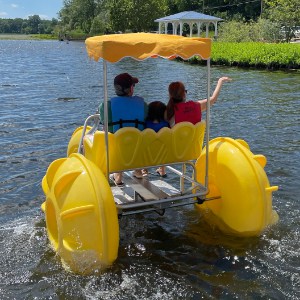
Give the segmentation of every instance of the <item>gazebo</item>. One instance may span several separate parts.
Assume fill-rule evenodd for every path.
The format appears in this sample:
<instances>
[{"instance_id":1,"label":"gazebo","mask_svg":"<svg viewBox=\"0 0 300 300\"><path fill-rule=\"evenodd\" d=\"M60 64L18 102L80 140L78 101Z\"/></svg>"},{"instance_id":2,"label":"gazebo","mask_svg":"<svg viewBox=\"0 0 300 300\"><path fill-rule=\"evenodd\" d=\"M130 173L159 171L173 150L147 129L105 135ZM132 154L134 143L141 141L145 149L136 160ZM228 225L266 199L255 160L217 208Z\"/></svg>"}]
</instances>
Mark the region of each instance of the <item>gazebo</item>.
<instances>
[{"instance_id":1,"label":"gazebo","mask_svg":"<svg viewBox=\"0 0 300 300\"><path fill-rule=\"evenodd\" d=\"M188 24L190 29L190 36L192 36L193 26L195 23L197 26L197 36L200 36L201 30L201 26L205 24L206 30L206 37L208 37L210 23L214 24L215 34L215 38L217 35L217 23L223 19L216 17L192 11L186 11L175 14L154 20L159 23L159 33L163 33L162 26L164 24L164 33L168 34L168 24L171 23L173 29L172 34L178 34L178 25L179 27L179 35L183 35L183 24Z\"/></svg>"}]
</instances>

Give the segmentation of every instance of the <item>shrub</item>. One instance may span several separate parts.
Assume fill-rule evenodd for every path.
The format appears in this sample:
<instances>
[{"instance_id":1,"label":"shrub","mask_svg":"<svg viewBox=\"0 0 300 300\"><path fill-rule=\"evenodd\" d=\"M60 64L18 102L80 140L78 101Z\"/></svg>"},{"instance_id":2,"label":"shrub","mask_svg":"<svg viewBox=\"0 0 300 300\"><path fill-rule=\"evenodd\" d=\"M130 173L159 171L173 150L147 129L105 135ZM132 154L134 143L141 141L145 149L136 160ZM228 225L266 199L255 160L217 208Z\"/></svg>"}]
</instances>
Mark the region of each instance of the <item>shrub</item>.
<instances>
[{"instance_id":1,"label":"shrub","mask_svg":"<svg viewBox=\"0 0 300 300\"><path fill-rule=\"evenodd\" d=\"M219 36L218 40L225 42L246 42L255 41L276 42L282 40L282 35L280 25L267 19L260 18L257 22L248 22L248 23L237 21L232 21L221 23L219 30Z\"/></svg>"},{"instance_id":2,"label":"shrub","mask_svg":"<svg viewBox=\"0 0 300 300\"><path fill-rule=\"evenodd\" d=\"M228 22L224 22L220 24L219 31L219 35L218 39L219 41L228 42L246 42L251 41L250 34L250 26L246 23L235 21L232 21Z\"/></svg>"}]
</instances>

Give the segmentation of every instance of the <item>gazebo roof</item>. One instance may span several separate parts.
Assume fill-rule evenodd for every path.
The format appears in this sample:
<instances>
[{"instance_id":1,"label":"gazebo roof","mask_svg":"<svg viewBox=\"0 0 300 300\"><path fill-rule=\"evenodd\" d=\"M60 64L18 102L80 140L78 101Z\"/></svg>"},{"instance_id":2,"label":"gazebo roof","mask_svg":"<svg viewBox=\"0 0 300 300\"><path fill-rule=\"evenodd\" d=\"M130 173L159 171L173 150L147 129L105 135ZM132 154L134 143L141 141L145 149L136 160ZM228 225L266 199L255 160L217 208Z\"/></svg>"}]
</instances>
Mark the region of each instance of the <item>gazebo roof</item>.
<instances>
[{"instance_id":1,"label":"gazebo roof","mask_svg":"<svg viewBox=\"0 0 300 300\"><path fill-rule=\"evenodd\" d=\"M179 13L161 18L155 20L155 22L161 22L180 21L206 21L210 22L217 21L222 21L222 19L220 18L208 15L205 15L205 14L192 11L185 11Z\"/></svg>"}]
</instances>

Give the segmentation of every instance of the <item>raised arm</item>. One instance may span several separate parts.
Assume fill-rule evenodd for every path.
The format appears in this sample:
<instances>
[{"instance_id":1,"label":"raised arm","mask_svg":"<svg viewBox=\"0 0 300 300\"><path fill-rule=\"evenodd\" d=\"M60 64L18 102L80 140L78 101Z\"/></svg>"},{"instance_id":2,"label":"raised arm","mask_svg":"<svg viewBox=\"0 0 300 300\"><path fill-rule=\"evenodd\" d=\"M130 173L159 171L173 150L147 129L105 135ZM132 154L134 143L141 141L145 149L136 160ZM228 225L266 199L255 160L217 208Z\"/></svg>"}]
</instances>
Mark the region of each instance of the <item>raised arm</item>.
<instances>
[{"instance_id":1,"label":"raised arm","mask_svg":"<svg viewBox=\"0 0 300 300\"><path fill-rule=\"evenodd\" d=\"M210 105L212 105L216 102L220 92L222 86L224 82L227 82L232 80L231 78L227 77L222 77L220 78L219 79L217 85L211 97L210 98ZM197 101L200 103L201 107L201 111L205 111L207 107L207 99Z\"/></svg>"}]
</instances>

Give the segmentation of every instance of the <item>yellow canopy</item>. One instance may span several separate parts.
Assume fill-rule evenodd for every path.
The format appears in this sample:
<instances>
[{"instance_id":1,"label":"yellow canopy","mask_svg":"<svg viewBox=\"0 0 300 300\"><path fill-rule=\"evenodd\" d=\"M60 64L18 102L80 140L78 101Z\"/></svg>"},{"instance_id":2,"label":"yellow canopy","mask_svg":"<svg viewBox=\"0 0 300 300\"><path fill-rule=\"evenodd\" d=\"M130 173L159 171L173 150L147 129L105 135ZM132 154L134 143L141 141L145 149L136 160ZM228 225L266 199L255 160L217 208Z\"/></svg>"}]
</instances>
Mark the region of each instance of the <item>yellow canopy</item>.
<instances>
[{"instance_id":1,"label":"yellow canopy","mask_svg":"<svg viewBox=\"0 0 300 300\"><path fill-rule=\"evenodd\" d=\"M192 38L173 35L149 33L130 33L128 34L118 34L97 36L86 39L86 47L89 57L97 61L101 58L109 62L113 63L118 61L125 57L131 57L138 60L143 60L152 57L160 57L170 59L177 57L181 57L182 59L186 60L194 56L199 56L203 59L207 59L210 58L211 48L211 39L205 38Z\"/></svg>"}]
</instances>

